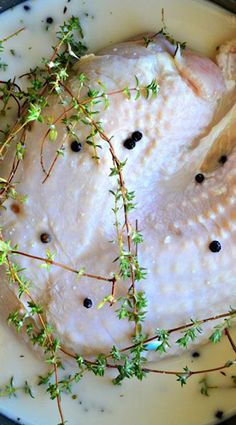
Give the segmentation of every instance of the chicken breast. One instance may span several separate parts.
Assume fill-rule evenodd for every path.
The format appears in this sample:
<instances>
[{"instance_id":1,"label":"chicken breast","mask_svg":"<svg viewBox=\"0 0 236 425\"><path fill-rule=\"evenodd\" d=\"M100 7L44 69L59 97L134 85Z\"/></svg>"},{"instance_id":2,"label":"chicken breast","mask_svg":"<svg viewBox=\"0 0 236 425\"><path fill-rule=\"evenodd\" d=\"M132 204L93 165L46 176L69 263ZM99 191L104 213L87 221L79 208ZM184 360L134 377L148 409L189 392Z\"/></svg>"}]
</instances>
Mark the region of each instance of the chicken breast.
<instances>
[{"instance_id":1,"label":"chicken breast","mask_svg":"<svg viewBox=\"0 0 236 425\"><path fill-rule=\"evenodd\" d=\"M159 35L145 47L142 37L107 48L96 55L87 55L78 62L69 81L70 90L78 94L78 75L85 74L91 89L101 89L101 82L106 88L110 104L106 110L102 103L94 106L106 134L111 139L116 154L121 161L127 160L124 170L125 185L135 191L137 208L128 215L134 227L136 220L145 242L139 246L138 257L141 265L147 269L147 278L135 284L137 289L145 291L149 303L143 328L145 334L152 335L156 328L167 328L184 324L192 318L202 318L227 311L235 301L236 281L236 215L235 211L236 181L236 153L233 146L235 109L234 102L235 73L231 70L234 59L233 43L223 46L218 55L219 66L209 59L187 49L182 53ZM110 192L116 188L116 178L109 177L112 162L108 144L96 135L96 140L103 147L99 151L100 161L94 160L92 147L85 143L90 127L79 123L75 130L82 147L75 152L64 127L59 122L57 141L46 140L43 147L43 167L48 171L57 151L63 142L65 149L64 158L58 158L47 181L40 160L43 136L48 127L37 122L27 134L25 156L16 175L17 191L28 196L28 201L17 210L9 200L5 203L6 209L1 212L1 225L4 230L4 237L19 245L21 251L44 257L47 247L55 254L55 260L76 269L84 267L86 272L110 277L119 270L118 262L114 262L118 254L117 244L109 242L116 239L113 214L114 198ZM32 295L44 307L48 321L53 325L64 346L86 356L108 351L115 343L119 348L129 344L135 326L125 319L119 320L116 313L119 303L97 308L102 299L111 293L111 283L78 276L54 266L49 271L41 268L38 261L17 255L13 260L26 269L25 274L32 283ZM142 95L136 101L131 89L131 100L120 91L125 87L134 88L138 79L140 87L148 86L153 80L159 84L158 95L147 98ZM63 108L53 97L45 114L56 118ZM125 296L131 282L119 280L116 287L116 298ZM126 141L137 130L142 136L132 149L127 149ZM3 168L6 176L10 160L5 157ZM219 162L220 155L229 155L225 165ZM201 182L194 177L203 171L205 179ZM208 329L201 337L201 341L206 340L210 333ZM86 96L87 88L80 94ZM231 73L228 67L230 57Z\"/></svg>"}]
</instances>

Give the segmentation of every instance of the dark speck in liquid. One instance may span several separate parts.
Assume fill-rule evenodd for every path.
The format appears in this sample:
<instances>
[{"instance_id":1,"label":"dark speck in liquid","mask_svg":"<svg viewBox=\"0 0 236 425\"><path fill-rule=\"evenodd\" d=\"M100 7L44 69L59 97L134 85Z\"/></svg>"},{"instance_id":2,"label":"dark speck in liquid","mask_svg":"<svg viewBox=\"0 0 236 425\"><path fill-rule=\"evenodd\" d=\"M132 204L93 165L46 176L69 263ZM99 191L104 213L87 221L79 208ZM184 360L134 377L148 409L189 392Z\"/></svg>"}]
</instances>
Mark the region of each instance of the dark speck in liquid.
<instances>
[{"instance_id":1,"label":"dark speck in liquid","mask_svg":"<svg viewBox=\"0 0 236 425\"><path fill-rule=\"evenodd\" d=\"M218 419L222 419L224 414L224 412L220 410L219 410L215 413L215 417Z\"/></svg>"},{"instance_id":2,"label":"dark speck in liquid","mask_svg":"<svg viewBox=\"0 0 236 425\"><path fill-rule=\"evenodd\" d=\"M24 355L20 355L20 358L24 358Z\"/></svg>"},{"instance_id":3,"label":"dark speck in liquid","mask_svg":"<svg viewBox=\"0 0 236 425\"><path fill-rule=\"evenodd\" d=\"M220 371L221 374L226 377L227 375L224 371Z\"/></svg>"},{"instance_id":4,"label":"dark speck in liquid","mask_svg":"<svg viewBox=\"0 0 236 425\"><path fill-rule=\"evenodd\" d=\"M196 358L200 357L200 353L196 351L192 353L192 357Z\"/></svg>"},{"instance_id":5,"label":"dark speck in liquid","mask_svg":"<svg viewBox=\"0 0 236 425\"><path fill-rule=\"evenodd\" d=\"M28 11L32 8L28 5L24 5L23 7L25 11Z\"/></svg>"},{"instance_id":6,"label":"dark speck in liquid","mask_svg":"<svg viewBox=\"0 0 236 425\"><path fill-rule=\"evenodd\" d=\"M53 18L52 17L48 17L46 20L46 21L48 24L52 24L53 22Z\"/></svg>"}]
</instances>

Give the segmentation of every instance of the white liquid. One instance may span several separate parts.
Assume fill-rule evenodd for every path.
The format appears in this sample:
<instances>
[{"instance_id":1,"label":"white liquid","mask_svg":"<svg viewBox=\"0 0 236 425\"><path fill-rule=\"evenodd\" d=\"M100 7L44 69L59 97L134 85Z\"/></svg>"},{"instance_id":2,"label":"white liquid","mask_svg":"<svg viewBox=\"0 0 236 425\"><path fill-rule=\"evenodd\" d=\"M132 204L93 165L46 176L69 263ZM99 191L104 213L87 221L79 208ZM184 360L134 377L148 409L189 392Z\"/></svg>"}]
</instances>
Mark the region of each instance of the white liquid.
<instances>
[{"instance_id":1,"label":"white liquid","mask_svg":"<svg viewBox=\"0 0 236 425\"><path fill-rule=\"evenodd\" d=\"M50 46L56 43L55 33L62 22L73 14L80 17L85 33L85 38L91 52L111 43L148 30L157 31L160 27L161 8L165 6L165 15L169 30L179 39L185 41L192 47L213 56L217 45L235 35L236 24L235 17L217 7L199 0L128 0L124 1L112 0L72 0L68 3L64 0L33 0L27 3L33 8L26 13L22 5L0 16L0 38L5 37L22 27L26 27L24 31L5 44L5 54L3 58L9 65L7 71L0 76L1 80L20 75L39 63L42 56L48 57L51 51ZM117 425L122 423L132 425L206 425L214 422L214 415L217 410L223 410L226 418L235 407L235 396L236 388L213 390L209 398L200 394L198 381L203 377L199 375L190 379L187 385L181 389L174 376L150 375L141 383L133 380L126 382L120 387L111 386L110 378L98 378L88 375L74 390L74 394L78 394L78 399L72 400L70 396L64 396L62 402L64 413L69 425ZM15 375L15 385L22 385L26 379L34 385L37 376L46 372L46 367L21 341L6 325L2 323L0 333L0 362L1 366L0 385L5 384L11 375ZM40 387L34 386L35 400L23 395L14 400L0 399L0 411L14 418L21 418L21 423L33 425L56 425L59 421L56 402L50 401ZM180 358L163 361L157 366L164 369L182 370L187 364L191 370L217 366L235 357L227 342L214 347L210 345L200 349L201 357L194 360L189 353ZM209 379L212 385L231 386L230 376L236 373L236 368L226 369L227 378L218 372L211 375ZM45 19L51 16L54 20L53 24L46 24ZM63 15L63 9L67 5L67 12ZM10 49L14 49L15 55L10 54Z\"/></svg>"}]
</instances>

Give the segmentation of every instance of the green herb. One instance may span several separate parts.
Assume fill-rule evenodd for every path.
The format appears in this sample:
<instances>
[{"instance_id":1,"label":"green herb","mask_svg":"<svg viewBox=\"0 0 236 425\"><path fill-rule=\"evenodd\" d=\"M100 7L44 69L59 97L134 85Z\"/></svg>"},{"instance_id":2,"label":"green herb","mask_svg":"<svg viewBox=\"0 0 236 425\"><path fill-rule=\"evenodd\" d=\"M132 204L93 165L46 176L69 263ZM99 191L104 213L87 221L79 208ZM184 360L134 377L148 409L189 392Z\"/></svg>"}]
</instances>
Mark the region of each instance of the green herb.
<instances>
[{"instance_id":1,"label":"green herb","mask_svg":"<svg viewBox=\"0 0 236 425\"><path fill-rule=\"evenodd\" d=\"M2 71L6 71L6 70L8 66L6 63L0 61L0 70Z\"/></svg>"},{"instance_id":2,"label":"green herb","mask_svg":"<svg viewBox=\"0 0 236 425\"><path fill-rule=\"evenodd\" d=\"M48 384L50 380L53 375L53 371L49 371L46 375L43 376L39 376L38 385L46 385Z\"/></svg>"},{"instance_id":3,"label":"green herb","mask_svg":"<svg viewBox=\"0 0 236 425\"><path fill-rule=\"evenodd\" d=\"M144 291L140 291L135 294L129 294L125 297L119 298L117 302L121 302L120 308L117 311L117 315L120 320L126 318L130 321L133 321L140 324L144 321L146 313L147 301Z\"/></svg>"},{"instance_id":4,"label":"green herb","mask_svg":"<svg viewBox=\"0 0 236 425\"><path fill-rule=\"evenodd\" d=\"M161 353L165 353L170 346L169 341L169 332L163 329L156 329L155 333L156 333L158 344L156 351L160 352Z\"/></svg>"},{"instance_id":5,"label":"green herb","mask_svg":"<svg viewBox=\"0 0 236 425\"><path fill-rule=\"evenodd\" d=\"M100 308L104 307L104 306L106 303L111 304L114 300L114 298L112 294L108 294L110 295L105 296L102 301L98 304L97 309L101 309Z\"/></svg>"},{"instance_id":6,"label":"green herb","mask_svg":"<svg viewBox=\"0 0 236 425\"><path fill-rule=\"evenodd\" d=\"M180 374L177 374L177 380L180 384L182 388L187 383L187 379L191 376L191 373L188 367L187 366L183 368L184 372Z\"/></svg>"},{"instance_id":7,"label":"green herb","mask_svg":"<svg viewBox=\"0 0 236 425\"><path fill-rule=\"evenodd\" d=\"M23 314L18 311L13 311L15 312L10 313L8 317L8 323L14 325L17 331L18 333L24 325L25 324L25 320L28 318L28 314L26 313Z\"/></svg>"},{"instance_id":8,"label":"green herb","mask_svg":"<svg viewBox=\"0 0 236 425\"><path fill-rule=\"evenodd\" d=\"M186 47L187 43L176 40L169 32L166 25L164 15L164 9L162 9L162 26L161 30L157 33L150 37L144 37L143 39L145 47L148 47L150 43L152 43L157 35L161 35L167 40L174 46L176 46L176 52L179 46L181 50L184 50Z\"/></svg>"},{"instance_id":9,"label":"green herb","mask_svg":"<svg viewBox=\"0 0 236 425\"><path fill-rule=\"evenodd\" d=\"M25 394L29 395L30 397L34 399L35 398L32 392L32 390L27 381L25 381L24 390Z\"/></svg>"},{"instance_id":10,"label":"green herb","mask_svg":"<svg viewBox=\"0 0 236 425\"><path fill-rule=\"evenodd\" d=\"M7 384L0 388L0 397L7 397L11 398L13 395L15 398L17 390L17 389L14 385L14 377L11 377L8 384Z\"/></svg>"},{"instance_id":11,"label":"green herb","mask_svg":"<svg viewBox=\"0 0 236 425\"><path fill-rule=\"evenodd\" d=\"M111 137L107 136L99 118L100 111L109 107L109 97L119 94L136 101L142 96L150 100L159 94L160 86L154 79L143 87L136 75L132 86L108 93L103 82L97 80L95 88L84 73L77 75L78 91L75 95L67 83L72 65L87 51L83 43L83 32L78 18L73 17L59 28L57 43L50 59L42 59L42 67L37 67L28 73L29 85L24 92L12 81L0 82L2 117L7 113L10 100L14 100L18 108L19 119L12 129L8 127L1 132L0 155L2 159L14 140L16 144L16 159L19 163L24 157L26 149L25 138L26 131L30 131L32 125L35 121L47 127L41 148L40 161L45 180L50 177L58 157L63 157L65 150L64 141L56 151L56 156L47 170L44 159L44 144L47 139L53 143L59 139L58 126L62 125L69 140L72 138L79 141L78 128L85 126L88 130L86 142L97 165L100 163L99 152L106 143L110 153L112 163L110 174L112 181L112 189L110 193L113 198L114 230L115 236L112 242L117 248L115 262L118 270L108 277L88 273L83 267L76 270L70 266L55 262L55 254L47 249L45 258L21 251L9 241L4 241L0 230L0 265L4 265L9 281L18 291L19 299L24 295L24 302L19 309L10 313L8 323L15 327L17 332L24 331L33 345L39 346L44 354L48 370L44 376L39 376L38 385L43 385L52 400L56 399L60 416L61 425L65 424L61 403L62 393L72 393L72 385L79 382L87 371L102 378L110 367L118 373L112 383L119 385L126 379L135 378L141 381L148 373L169 374L177 377L182 387L192 375L206 371L191 371L187 366L181 371L165 371L147 367L147 344L154 339L157 343L156 352L163 353L169 350L171 333L180 331L183 335L175 342L181 347L185 348L198 337L205 322L223 318L225 322L216 326L209 340L214 343L219 342L223 334L231 325L236 313L233 309L224 314L198 321L191 320L190 324L167 330L157 328L153 337L144 334L144 325L148 304L145 292L139 288L139 282L147 277L147 270L139 263L139 245L143 243L143 236L139 229L137 220L133 220L136 207L135 192L127 187L124 177L127 160L121 161L118 157ZM41 262L40 266L49 271L52 266L61 268L75 274L81 279L85 277L103 281L108 285L110 291L98 304L97 309L116 304L115 312L120 320L127 320L133 327L130 346L120 349L114 345L108 354L100 354L92 361L72 352L67 352L56 335L55 331L46 318L44 307L33 297L32 284L24 275L25 271L11 260L22 256ZM11 198L24 202L26 198L16 192L13 169L11 181L0 178L1 204L2 209L6 199ZM20 388L15 387L12 379L0 391L0 396L14 396L19 388L29 396L35 397L27 381ZM64 109L64 113L55 118L46 113L52 96L57 96L58 102ZM64 375L61 352L73 359L77 371L68 376ZM163 27L160 33L178 48L184 48L185 44L174 40L167 31L163 16ZM210 372L230 367L235 364L235 360L229 360L222 365L208 370ZM201 393L207 395L210 387L205 377L201 381ZM117 284L127 288L126 295L117 298L116 292ZM86 96L79 98L82 89L86 91ZM152 40L146 38L144 43L147 47ZM0 43L0 53L3 49L3 39Z\"/></svg>"},{"instance_id":12,"label":"green herb","mask_svg":"<svg viewBox=\"0 0 236 425\"><path fill-rule=\"evenodd\" d=\"M200 391L202 395L209 397L210 395L210 390L215 389L219 388L217 387L219 386L215 386L209 385L208 377L205 377L199 381L199 383L201 386Z\"/></svg>"},{"instance_id":13,"label":"green herb","mask_svg":"<svg viewBox=\"0 0 236 425\"><path fill-rule=\"evenodd\" d=\"M102 354L100 354L95 361L95 363L91 365L89 364L87 365L88 369L92 371L96 376L100 376L100 377L104 376L106 368L107 362L106 357Z\"/></svg>"},{"instance_id":14,"label":"green herb","mask_svg":"<svg viewBox=\"0 0 236 425\"><path fill-rule=\"evenodd\" d=\"M169 42L175 46L180 46L181 50L184 50L186 47L187 42L182 42L175 40L175 38L168 32L167 27L165 22L164 13L164 9L162 9L162 28L159 34L163 35Z\"/></svg>"},{"instance_id":15,"label":"green herb","mask_svg":"<svg viewBox=\"0 0 236 425\"><path fill-rule=\"evenodd\" d=\"M152 80L151 83L146 86L146 98L148 98L151 96L149 95L156 97L158 93L160 88L159 84L155 81L157 80Z\"/></svg>"},{"instance_id":16,"label":"green herb","mask_svg":"<svg viewBox=\"0 0 236 425\"><path fill-rule=\"evenodd\" d=\"M214 328L214 332L210 335L209 340L213 343L215 344L221 341L223 335L225 330L226 329L230 328L232 325L232 320L230 319L224 319L224 322L221 324L215 326Z\"/></svg>"},{"instance_id":17,"label":"green herb","mask_svg":"<svg viewBox=\"0 0 236 425\"><path fill-rule=\"evenodd\" d=\"M134 338L135 347L131 349L130 357L123 354L121 356L121 360L123 360L123 365L117 365L117 369L119 373L117 377L113 381L114 385L120 384L125 379L135 377L139 380L142 380L146 376L146 372L143 367L147 360L143 354L146 350L144 343L145 337L140 334ZM113 348L113 356L118 354L115 354Z\"/></svg>"},{"instance_id":18,"label":"green herb","mask_svg":"<svg viewBox=\"0 0 236 425\"><path fill-rule=\"evenodd\" d=\"M4 43L8 41L10 39L16 36L21 32L25 30L25 28L21 28L19 29L13 33L1 40L0 41L0 53L3 53L4 51ZM5 62L4 63L0 57L0 70L5 72L8 66ZM12 49L10 49L10 53L13 55L15 55L15 51Z\"/></svg>"},{"instance_id":19,"label":"green herb","mask_svg":"<svg viewBox=\"0 0 236 425\"><path fill-rule=\"evenodd\" d=\"M46 259L43 263L43 264L40 265L41 268L45 268L46 270L50 271L52 264L55 258L56 254L52 252L48 249L46 251Z\"/></svg>"},{"instance_id":20,"label":"green herb","mask_svg":"<svg viewBox=\"0 0 236 425\"><path fill-rule=\"evenodd\" d=\"M185 328L182 332L184 335L176 341L177 344L185 348L187 348L189 343L197 338L197 334L202 332L202 329L199 321L195 321L191 319L192 325L190 328L186 329Z\"/></svg>"},{"instance_id":21,"label":"green herb","mask_svg":"<svg viewBox=\"0 0 236 425\"><path fill-rule=\"evenodd\" d=\"M18 392L23 392L28 395L32 398L35 398L32 392L32 390L27 381L25 381L24 385L20 387L16 387L14 384L14 377L11 377L8 383L0 388L0 397L10 397L8 398L16 397Z\"/></svg>"}]
</instances>

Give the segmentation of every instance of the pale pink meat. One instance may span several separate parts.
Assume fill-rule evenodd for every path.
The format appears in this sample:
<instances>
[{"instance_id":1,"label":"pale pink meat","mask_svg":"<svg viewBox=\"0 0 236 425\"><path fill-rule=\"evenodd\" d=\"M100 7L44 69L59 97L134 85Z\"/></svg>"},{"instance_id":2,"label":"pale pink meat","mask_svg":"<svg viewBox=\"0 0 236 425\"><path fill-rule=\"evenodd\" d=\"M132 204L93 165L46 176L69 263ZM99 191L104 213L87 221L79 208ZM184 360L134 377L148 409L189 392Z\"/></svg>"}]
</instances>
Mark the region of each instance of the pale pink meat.
<instances>
[{"instance_id":1,"label":"pale pink meat","mask_svg":"<svg viewBox=\"0 0 236 425\"><path fill-rule=\"evenodd\" d=\"M99 88L98 80L105 84L107 92L135 86L135 75L143 88L154 79L161 86L158 95L148 100L143 95L137 100L127 100L123 93L110 96L110 106L105 111L101 105L99 117L108 136L113 136L112 142L117 155L121 160L128 159L124 174L127 187L136 192L137 209L129 216L134 225L136 218L144 236L144 242L139 249L139 261L148 271L147 279L137 283L137 289L146 291L148 302L148 312L143 331L150 336L157 327L166 328L183 324L191 318L200 318L226 311L234 302L236 266L235 258L236 216L234 209L236 182L235 165L236 155L233 151L224 167L218 165L219 148L213 147L217 165L213 171L204 170L205 179L202 185L195 182L195 175L200 172L206 156L211 150L215 140L211 132L212 123L223 126L216 117L219 106L223 115L222 100L227 93L227 72L222 70L229 54L219 56L220 69L212 60L190 50L174 56L175 48L161 37L157 37L146 48L140 40L123 43L105 49L96 56L91 55L82 59L70 81L70 88L76 92L78 74L82 72L89 78L89 87ZM91 158L91 147L85 144L79 155L71 152L69 139L65 141L65 158L58 160L50 178L42 185L44 176L39 161L40 141L46 129L37 123L27 138L27 152L18 176L20 192L28 194L28 201L22 213L16 216L8 204L1 217L5 237L20 245L21 250L44 257L46 249L39 237L42 232L48 231L53 238L48 247L55 252L57 261L79 268L83 265L88 272L109 276L119 266L112 261L117 257L117 246L108 242L115 238L114 217L112 213L113 199L108 190L115 188L115 181L108 177L112 164L107 144L101 140L100 163L96 164ZM106 352L114 343L120 347L128 344L133 331L133 325L116 317L117 304L97 309L99 302L110 293L110 284L77 277L53 266L49 272L39 267L38 263L19 257L20 264L27 269L27 275L34 283L32 291L37 300L45 305L48 320L54 326L64 346L84 354ZM60 129L59 138L55 144L46 143L45 160L47 167L65 136L64 130ZM142 131L143 137L133 150L128 151L123 145L124 140L135 130ZM209 251L209 242L218 239L223 247L219 253ZM117 296L125 295L130 283L120 281L117 286ZM79 139L84 142L88 132L87 127L78 127ZM87 310L82 304L85 296L93 300L93 307ZM51 114L56 115L60 107L51 102ZM209 330L200 339L206 340ZM216 133L223 135L224 127Z\"/></svg>"}]
</instances>

